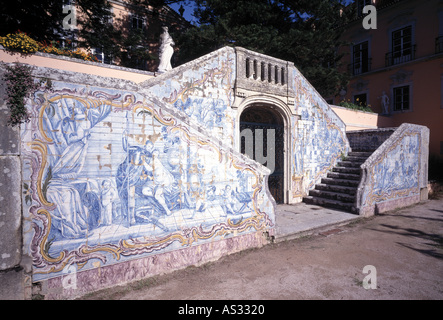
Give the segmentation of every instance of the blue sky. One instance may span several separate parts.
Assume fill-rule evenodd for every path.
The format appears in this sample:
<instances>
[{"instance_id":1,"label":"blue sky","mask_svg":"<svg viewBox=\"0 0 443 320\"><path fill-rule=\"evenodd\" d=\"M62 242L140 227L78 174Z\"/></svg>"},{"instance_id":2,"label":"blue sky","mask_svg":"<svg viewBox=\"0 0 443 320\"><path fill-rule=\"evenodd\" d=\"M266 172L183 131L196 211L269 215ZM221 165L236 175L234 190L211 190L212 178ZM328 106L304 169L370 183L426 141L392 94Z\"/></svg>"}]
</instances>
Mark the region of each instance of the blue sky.
<instances>
[{"instance_id":1,"label":"blue sky","mask_svg":"<svg viewBox=\"0 0 443 320\"><path fill-rule=\"evenodd\" d=\"M187 5L183 3L183 5L184 9L185 7L184 17L187 21L192 22L195 18L192 16L194 9L192 1L191 4ZM168 5L177 12L182 4L182 3L175 3L173 4Z\"/></svg>"}]
</instances>

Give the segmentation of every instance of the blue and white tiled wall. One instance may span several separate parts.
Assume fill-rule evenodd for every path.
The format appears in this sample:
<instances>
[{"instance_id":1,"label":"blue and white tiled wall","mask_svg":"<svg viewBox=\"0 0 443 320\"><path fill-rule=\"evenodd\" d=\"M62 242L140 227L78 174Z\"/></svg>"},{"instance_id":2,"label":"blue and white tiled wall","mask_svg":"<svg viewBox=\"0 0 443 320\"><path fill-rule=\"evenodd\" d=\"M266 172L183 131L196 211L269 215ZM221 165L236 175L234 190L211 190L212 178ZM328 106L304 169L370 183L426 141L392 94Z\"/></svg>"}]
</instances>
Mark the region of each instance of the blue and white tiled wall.
<instances>
[{"instance_id":1,"label":"blue and white tiled wall","mask_svg":"<svg viewBox=\"0 0 443 320\"><path fill-rule=\"evenodd\" d=\"M24 230L24 249L33 261L33 281L58 278L73 270L79 272L108 266L249 234L262 234L275 226L274 203L265 183L268 170L233 150L236 132L235 119L239 116L234 108L235 50L226 48L213 55L194 63L191 68L174 70L138 86L137 91L92 83L77 83L68 79L53 81L53 89L39 89L27 106L33 118L22 127L23 197L25 223ZM291 188L294 199L305 195L348 149L343 123L299 72L295 69L292 74L295 94L294 113L300 115L291 119Z\"/></svg>"},{"instance_id":2,"label":"blue and white tiled wall","mask_svg":"<svg viewBox=\"0 0 443 320\"><path fill-rule=\"evenodd\" d=\"M340 119L312 86L303 76L298 70L294 69L293 75L294 79L295 103L295 111L301 118L297 121L293 121L293 146L292 185L293 197L300 197L304 196L319 182L341 157L347 155L349 148L349 143L346 136L346 127L342 120Z\"/></svg>"},{"instance_id":3,"label":"blue and white tiled wall","mask_svg":"<svg viewBox=\"0 0 443 320\"><path fill-rule=\"evenodd\" d=\"M28 107L33 116L31 121L22 127L22 143L25 215L27 223L24 234L27 253L33 258L33 281L63 276L67 270L83 271L115 264L138 258L249 233L263 232L274 225L273 205L264 183L265 171L257 167L247 158L231 150L233 123L230 119L230 80L233 65L217 59L217 64L186 73L180 77L193 77L193 85L181 78L182 82L169 79L161 85L135 92L57 81L53 81L53 89L37 91Z\"/></svg>"}]
</instances>

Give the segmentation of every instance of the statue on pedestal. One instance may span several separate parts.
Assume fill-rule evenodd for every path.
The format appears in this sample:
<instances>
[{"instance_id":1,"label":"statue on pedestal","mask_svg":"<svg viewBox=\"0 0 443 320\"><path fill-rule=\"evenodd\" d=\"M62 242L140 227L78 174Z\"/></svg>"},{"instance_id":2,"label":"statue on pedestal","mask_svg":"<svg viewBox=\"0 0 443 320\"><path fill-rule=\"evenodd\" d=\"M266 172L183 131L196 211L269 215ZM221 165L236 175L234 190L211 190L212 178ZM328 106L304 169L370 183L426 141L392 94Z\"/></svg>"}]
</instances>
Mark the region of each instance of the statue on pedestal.
<instances>
[{"instance_id":1,"label":"statue on pedestal","mask_svg":"<svg viewBox=\"0 0 443 320\"><path fill-rule=\"evenodd\" d=\"M168 31L168 27L164 26L166 27L163 27L163 32L161 36L161 44L159 49L159 53L160 63L158 69L159 72L164 72L168 71L172 69L171 60L171 58L174 52L174 48L173 47L175 44L172 38L169 34Z\"/></svg>"},{"instance_id":2,"label":"statue on pedestal","mask_svg":"<svg viewBox=\"0 0 443 320\"><path fill-rule=\"evenodd\" d=\"M383 114L388 115L389 113L389 97L387 95L385 91L383 91L382 94L381 98L381 102Z\"/></svg>"}]
</instances>

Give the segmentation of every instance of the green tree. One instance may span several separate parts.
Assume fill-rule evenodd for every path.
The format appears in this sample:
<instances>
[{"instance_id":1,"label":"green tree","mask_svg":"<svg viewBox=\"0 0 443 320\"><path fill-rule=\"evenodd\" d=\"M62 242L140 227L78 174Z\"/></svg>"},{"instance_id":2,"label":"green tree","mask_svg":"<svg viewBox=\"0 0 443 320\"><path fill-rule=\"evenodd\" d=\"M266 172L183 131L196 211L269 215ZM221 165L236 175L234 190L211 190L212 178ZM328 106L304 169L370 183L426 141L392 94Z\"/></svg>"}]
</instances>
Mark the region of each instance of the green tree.
<instances>
[{"instance_id":1,"label":"green tree","mask_svg":"<svg viewBox=\"0 0 443 320\"><path fill-rule=\"evenodd\" d=\"M14 33L19 30L28 34L29 36L38 41L50 40L55 40L56 35L63 32L62 22L65 15L62 9L62 0L17 0L13 1L5 0L0 0L0 36L4 36L10 33Z\"/></svg>"},{"instance_id":2,"label":"green tree","mask_svg":"<svg viewBox=\"0 0 443 320\"><path fill-rule=\"evenodd\" d=\"M123 47L123 38L122 31L116 28L113 20L114 16L111 10L113 8L108 0L76 0L75 4L79 10L78 19L78 46L85 48L97 48L114 58L119 58Z\"/></svg>"},{"instance_id":3,"label":"green tree","mask_svg":"<svg viewBox=\"0 0 443 320\"><path fill-rule=\"evenodd\" d=\"M26 33L35 40L40 41L57 41L63 39L78 39L78 46L85 48L99 48L111 54L118 55L121 48L121 32L115 28L111 20L112 16L110 3L106 0L77 0L73 2L78 9L77 22L76 31L63 30L63 21L67 14L63 12L63 7L69 1L57 0L18 0L16 1L1 1L0 22L0 37L10 33L14 33L19 30Z\"/></svg>"},{"instance_id":4,"label":"green tree","mask_svg":"<svg viewBox=\"0 0 443 320\"><path fill-rule=\"evenodd\" d=\"M341 26L345 24L348 16L344 1L340 0L258 0L254 1L244 0L196 0L196 9L194 15L198 18L199 24L183 33L174 35L180 48L179 57L181 64L226 45L239 46L282 59L294 62L297 67L323 96L335 95L340 88L347 83L347 76L340 73L338 69L342 57L337 53L339 47L343 44L338 41L342 31Z\"/></svg>"}]
</instances>

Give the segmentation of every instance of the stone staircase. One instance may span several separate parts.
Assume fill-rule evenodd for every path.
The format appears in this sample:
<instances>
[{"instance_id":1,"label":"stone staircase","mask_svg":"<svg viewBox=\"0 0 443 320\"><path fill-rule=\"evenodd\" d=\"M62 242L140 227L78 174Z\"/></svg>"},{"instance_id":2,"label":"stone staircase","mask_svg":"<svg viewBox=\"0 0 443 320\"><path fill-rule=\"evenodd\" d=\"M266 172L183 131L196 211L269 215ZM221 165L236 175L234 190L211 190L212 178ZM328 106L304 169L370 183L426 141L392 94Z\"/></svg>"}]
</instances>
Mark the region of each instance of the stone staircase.
<instances>
[{"instance_id":1,"label":"stone staircase","mask_svg":"<svg viewBox=\"0 0 443 320\"><path fill-rule=\"evenodd\" d=\"M336 166L327 175L327 177L322 179L320 184L317 184L314 189L309 191L309 195L303 198L303 202L307 203L341 210L353 213L358 215L358 210L355 204L357 191L360 181L360 167L373 152L366 150L364 151L359 151L349 152L347 158L338 162Z\"/></svg>"}]
</instances>

